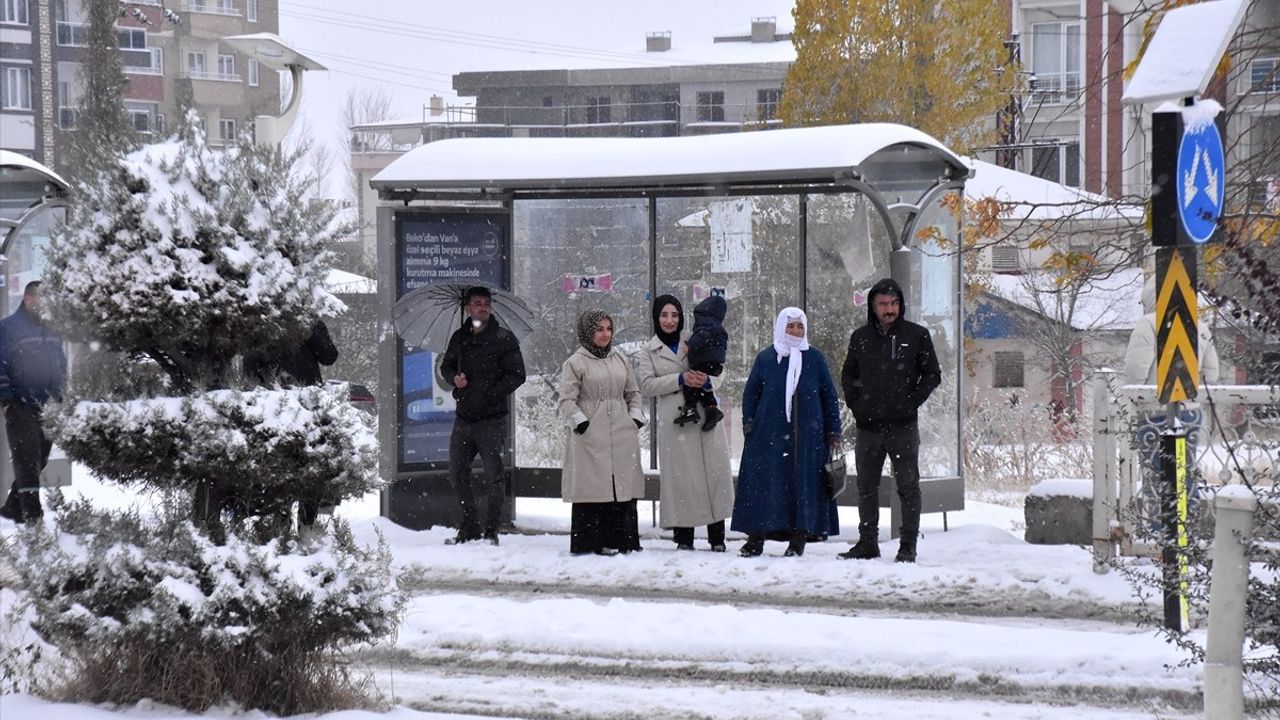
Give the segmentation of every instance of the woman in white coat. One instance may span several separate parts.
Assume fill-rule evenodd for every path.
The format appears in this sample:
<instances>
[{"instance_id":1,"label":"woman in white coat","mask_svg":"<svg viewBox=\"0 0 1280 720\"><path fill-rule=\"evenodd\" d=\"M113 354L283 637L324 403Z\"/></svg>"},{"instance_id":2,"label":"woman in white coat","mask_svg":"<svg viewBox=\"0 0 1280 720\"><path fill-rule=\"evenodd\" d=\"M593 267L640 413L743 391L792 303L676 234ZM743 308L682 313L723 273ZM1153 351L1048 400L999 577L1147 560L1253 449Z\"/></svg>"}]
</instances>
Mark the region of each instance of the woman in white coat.
<instances>
[{"instance_id":1,"label":"woman in white coat","mask_svg":"<svg viewBox=\"0 0 1280 720\"><path fill-rule=\"evenodd\" d=\"M577 336L580 346L563 364L560 385L560 411L568 425L562 480L562 500L572 503L570 551L573 555L591 553L609 555L640 550L636 499L644 495L644 478L640 460L638 429L643 425L642 400L628 359L612 347L613 327L611 318L602 310L587 310L578 319Z\"/></svg>"},{"instance_id":2,"label":"woman in white coat","mask_svg":"<svg viewBox=\"0 0 1280 720\"><path fill-rule=\"evenodd\" d=\"M706 525L708 541L713 551L725 552L725 519L732 513L734 494L726 434L722 425L704 433L697 423L682 425L659 422L657 426L661 508L660 526L672 530L677 549L694 550L694 527ZM653 302L654 335L639 356L637 363L637 379L642 395L658 398L656 416L660 420L674 420L683 401L682 387L688 384L699 387L711 381L707 375L690 369L687 360L682 305L673 295L661 295Z\"/></svg>"}]
</instances>

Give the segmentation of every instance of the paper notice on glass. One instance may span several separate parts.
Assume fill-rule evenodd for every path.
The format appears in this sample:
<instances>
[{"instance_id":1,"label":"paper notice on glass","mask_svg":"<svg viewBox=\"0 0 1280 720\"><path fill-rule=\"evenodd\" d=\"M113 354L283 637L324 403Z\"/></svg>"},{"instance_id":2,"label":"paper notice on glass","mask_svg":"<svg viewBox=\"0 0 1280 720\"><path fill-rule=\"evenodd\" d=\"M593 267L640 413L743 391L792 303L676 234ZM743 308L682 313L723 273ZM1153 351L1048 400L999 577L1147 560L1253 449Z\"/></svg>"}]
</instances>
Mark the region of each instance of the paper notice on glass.
<instances>
[{"instance_id":1,"label":"paper notice on glass","mask_svg":"<svg viewBox=\"0 0 1280 720\"><path fill-rule=\"evenodd\" d=\"M751 271L753 242L752 231L753 203L749 198L709 202L708 213L708 225L710 232L710 256L712 273L747 272Z\"/></svg>"}]
</instances>

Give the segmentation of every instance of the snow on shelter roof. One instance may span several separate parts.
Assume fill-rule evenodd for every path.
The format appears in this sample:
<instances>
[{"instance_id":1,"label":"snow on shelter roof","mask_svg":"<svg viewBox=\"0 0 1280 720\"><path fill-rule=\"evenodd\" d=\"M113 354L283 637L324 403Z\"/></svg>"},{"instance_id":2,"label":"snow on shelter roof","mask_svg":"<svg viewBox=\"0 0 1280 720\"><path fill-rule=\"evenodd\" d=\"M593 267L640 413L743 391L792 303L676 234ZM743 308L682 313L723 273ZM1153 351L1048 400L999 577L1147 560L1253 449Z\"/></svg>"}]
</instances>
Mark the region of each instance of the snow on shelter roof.
<instances>
[{"instance_id":1,"label":"snow on shelter roof","mask_svg":"<svg viewBox=\"0 0 1280 720\"><path fill-rule=\"evenodd\" d=\"M0 150L0 167L12 168L31 173L46 182L54 184L61 191L66 192L70 187L68 182L51 169L40 163L18 153L6 150Z\"/></svg>"},{"instance_id":2,"label":"snow on shelter roof","mask_svg":"<svg viewBox=\"0 0 1280 720\"><path fill-rule=\"evenodd\" d=\"M651 187L681 187L750 182L829 182L861 178L863 164L877 152L899 148L914 160L923 152L946 167L937 177L918 179L936 181L944 175L956 179L968 177L971 171L959 157L932 137L914 128L888 123L863 124L663 138L470 138L445 140L420 146L391 163L371 180L371 186L378 191L483 189L489 191L546 189L555 190Z\"/></svg>"}]
</instances>

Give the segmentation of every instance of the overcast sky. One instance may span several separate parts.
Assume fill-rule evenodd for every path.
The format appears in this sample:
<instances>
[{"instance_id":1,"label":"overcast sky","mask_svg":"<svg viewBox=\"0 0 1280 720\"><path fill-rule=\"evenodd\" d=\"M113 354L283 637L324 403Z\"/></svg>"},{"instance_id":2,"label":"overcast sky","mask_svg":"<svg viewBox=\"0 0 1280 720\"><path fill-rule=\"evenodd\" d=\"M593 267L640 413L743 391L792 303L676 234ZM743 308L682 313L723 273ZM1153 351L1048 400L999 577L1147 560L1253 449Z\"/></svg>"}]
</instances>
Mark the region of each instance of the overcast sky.
<instances>
[{"instance_id":1,"label":"overcast sky","mask_svg":"<svg viewBox=\"0 0 1280 720\"><path fill-rule=\"evenodd\" d=\"M351 89L385 87L394 95L396 117L419 120L431 95L442 95L447 105L460 102L452 90L452 74L466 71L574 67L636 66L647 63L676 64L731 60L724 45L713 48L709 39L715 35L748 34L752 17L776 16L779 31L790 31L792 0L465 0L461 1L385 0L361 4L357 13L348 0L279 0L280 34L288 44L329 68L327 72L307 73L298 125L318 140L333 145L341 135L341 106ZM647 31L672 31L672 51L660 60L647 61L642 53Z\"/></svg>"}]
</instances>

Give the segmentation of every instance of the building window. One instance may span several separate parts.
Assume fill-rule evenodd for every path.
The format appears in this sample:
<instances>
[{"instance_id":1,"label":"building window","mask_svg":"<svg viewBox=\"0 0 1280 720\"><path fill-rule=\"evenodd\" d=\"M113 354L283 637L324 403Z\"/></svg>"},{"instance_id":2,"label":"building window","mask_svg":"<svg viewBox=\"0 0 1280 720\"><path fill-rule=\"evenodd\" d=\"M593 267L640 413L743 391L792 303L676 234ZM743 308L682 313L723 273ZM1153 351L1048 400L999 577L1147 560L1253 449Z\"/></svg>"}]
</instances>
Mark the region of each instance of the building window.
<instances>
[{"instance_id":1,"label":"building window","mask_svg":"<svg viewBox=\"0 0 1280 720\"><path fill-rule=\"evenodd\" d=\"M259 73L259 62L255 59L248 59L248 84L251 86L257 86L260 84Z\"/></svg>"},{"instance_id":2,"label":"building window","mask_svg":"<svg viewBox=\"0 0 1280 720\"><path fill-rule=\"evenodd\" d=\"M31 77L30 68L6 67L3 74L3 86L0 90L0 97L3 109L31 110Z\"/></svg>"},{"instance_id":3,"label":"building window","mask_svg":"<svg viewBox=\"0 0 1280 720\"><path fill-rule=\"evenodd\" d=\"M1037 79L1036 102L1062 103L1072 101L1081 89L1081 55L1082 43L1079 22L1054 22L1032 24L1032 71Z\"/></svg>"},{"instance_id":4,"label":"building window","mask_svg":"<svg viewBox=\"0 0 1280 720\"><path fill-rule=\"evenodd\" d=\"M724 108L724 91L703 91L696 94L696 118L698 122L721 122L725 121Z\"/></svg>"},{"instance_id":5,"label":"building window","mask_svg":"<svg viewBox=\"0 0 1280 720\"><path fill-rule=\"evenodd\" d=\"M992 354L992 365L993 369L992 382L992 388L1024 388L1024 355L1022 351L997 351Z\"/></svg>"},{"instance_id":6,"label":"building window","mask_svg":"<svg viewBox=\"0 0 1280 720\"><path fill-rule=\"evenodd\" d=\"M249 22L258 22L258 0L246 0L246 17Z\"/></svg>"},{"instance_id":7,"label":"building window","mask_svg":"<svg viewBox=\"0 0 1280 720\"><path fill-rule=\"evenodd\" d=\"M69 81L59 81L57 86L58 104L58 123L60 128L65 129L73 129L76 123L76 111L72 101L71 84Z\"/></svg>"},{"instance_id":8,"label":"building window","mask_svg":"<svg viewBox=\"0 0 1280 720\"><path fill-rule=\"evenodd\" d=\"M88 25L84 23L77 23L62 21L56 22L56 41L59 46L70 47L87 47L88 43Z\"/></svg>"},{"instance_id":9,"label":"building window","mask_svg":"<svg viewBox=\"0 0 1280 720\"><path fill-rule=\"evenodd\" d=\"M1031 175L1072 187L1080 187L1080 151L1078 143L1073 142L1031 148Z\"/></svg>"},{"instance_id":10,"label":"building window","mask_svg":"<svg viewBox=\"0 0 1280 720\"><path fill-rule=\"evenodd\" d=\"M781 99L781 90L777 88L769 88L757 90L757 116L760 121L766 121L776 120Z\"/></svg>"},{"instance_id":11,"label":"building window","mask_svg":"<svg viewBox=\"0 0 1280 720\"><path fill-rule=\"evenodd\" d=\"M151 62L150 69L157 74L163 74L164 69L163 56L163 52L162 48L150 48Z\"/></svg>"},{"instance_id":12,"label":"building window","mask_svg":"<svg viewBox=\"0 0 1280 720\"><path fill-rule=\"evenodd\" d=\"M162 135L165 133L165 116L158 113L155 118L155 130L157 134Z\"/></svg>"},{"instance_id":13,"label":"building window","mask_svg":"<svg viewBox=\"0 0 1280 720\"><path fill-rule=\"evenodd\" d=\"M610 97L604 96L605 97L588 98L586 104L586 123L592 124L599 123L607 123L611 122L611 106Z\"/></svg>"},{"instance_id":14,"label":"building window","mask_svg":"<svg viewBox=\"0 0 1280 720\"><path fill-rule=\"evenodd\" d=\"M144 30L136 28L118 28L119 43L119 47L124 50L147 50L147 45L146 34Z\"/></svg>"},{"instance_id":15,"label":"building window","mask_svg":"<svg viewBox=\"0 0 1280 720\"><path fill-rule=\"evenodd\" d=\"M236 134L236 121L233 119L219 119L219 139L225 143L229 143L234 142Z\"/></svg>"},{"instance_id":16,"label":"building window","mask_svg":"<svg viewBox=\"0 0 1280 720\"><path fill-rule=\"evenodd\" d=\"M133 129L138 132L144 134L150 134L152 131L151 114L149 111L129 108L128 111Z\"/></svg>"},{"instance_id":17,"label":"building window","mask_svg":"<svg viewBox=\"0 0 1280 720\"><path fill-rule=\"evenodd\" d=\"M187 67L188 75L193 78L202 78L207 74L205 56L203 52L187 52Z\"/></svg>"},{"instance_id":18,"label":"building window","mask_svg":"<svg viewBox=\"0 0 1280 720\"><path fill-rule=\"evenodd\" d=\"M0 22L7 24L29 25L29 19L28 0L3 0L3 14L0 18Z\"/></svg>"},{"instance_id":19,"label":"building window","mask_svg":"<svg viewBox=\"0 0 1280 720\"><path fill-rule=\"evenodd\" d=\"M218 73L221 78L231 78L235 76L235 62L234 55L224 54L217 55L217 63Z\"/></svg>"},{"instance_id":20,"label":"building window","mask_svg":"<svg viewBox=\"0 0 1280 720\"><path fill-rule=\"evenodd\" d=\"M1248 92L1259 93L1273 93L1280 92L1280 58L1262 58L1252 60L1250 64L1249 83Z\"/></svg>"}]
</instances>

